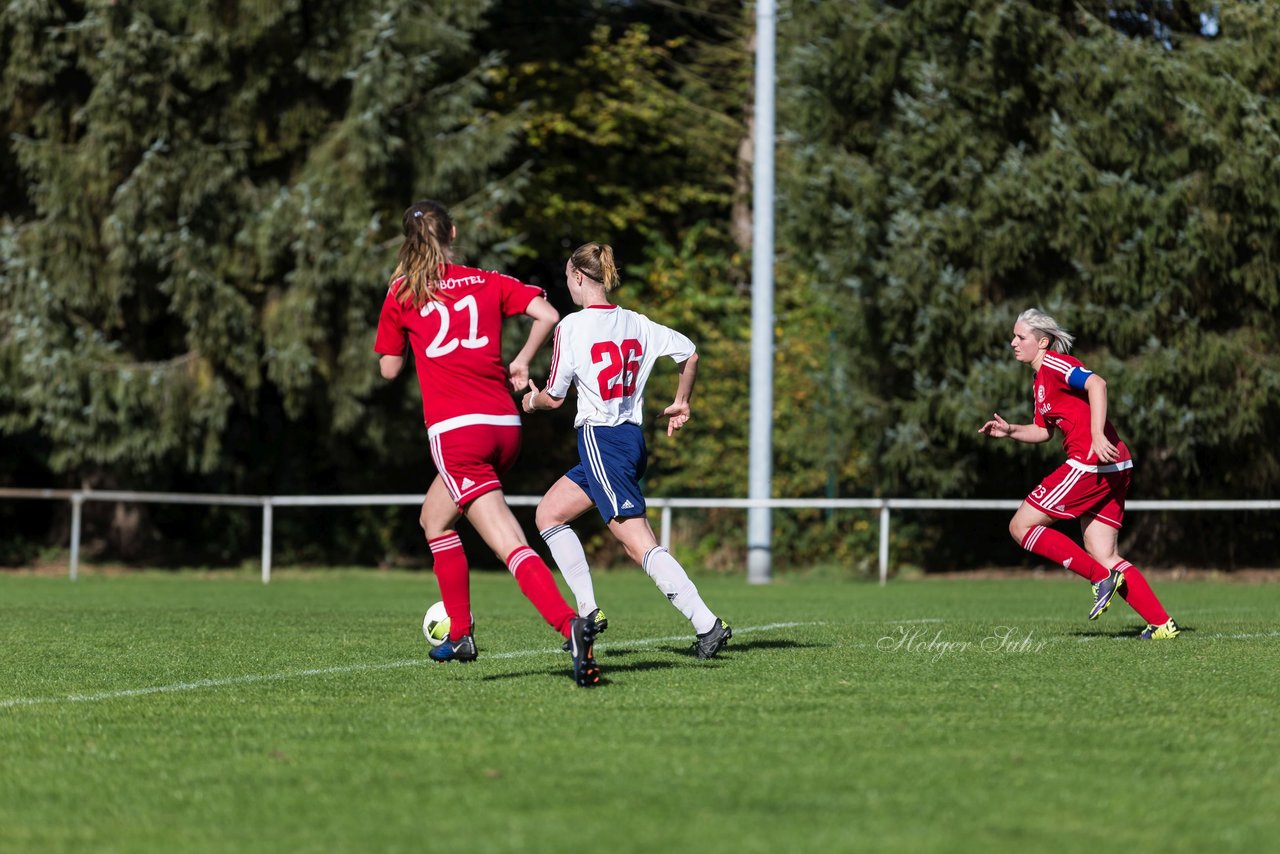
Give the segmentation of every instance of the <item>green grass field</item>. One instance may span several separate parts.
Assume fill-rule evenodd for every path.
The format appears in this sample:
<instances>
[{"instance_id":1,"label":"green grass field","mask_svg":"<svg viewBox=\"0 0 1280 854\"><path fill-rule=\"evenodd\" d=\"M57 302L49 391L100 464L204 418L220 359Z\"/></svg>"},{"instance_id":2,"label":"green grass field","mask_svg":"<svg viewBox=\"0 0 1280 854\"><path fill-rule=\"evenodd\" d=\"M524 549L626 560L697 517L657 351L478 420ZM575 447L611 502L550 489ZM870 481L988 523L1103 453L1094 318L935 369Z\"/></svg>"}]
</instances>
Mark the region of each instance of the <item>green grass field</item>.
<instances>
[{"instance_id":1,"label":"green grass field","mask_svg":"<svg viewBox=\"0 0 1280 854\"><path fill-rule=\"evenodd\" d=\"M481 660L472 665L429 665L420 629L421 613L437 596L431 575L365 572L281 573L267 588L244 574L216 578L156 574L68 579L0 575L0 849L11 851L688 851L1272 851L1280 834L1280 586L1201 582L1155 583L1185 633L1173 642L1138 642L1139 621L1120 600L1096 623L1087 622L1088 587L1060 580L898 582L887 586L793 579L755 588L738 579L699 578L705 600L735 626L735 638L720 659L702 663L687 653L690 631L641 572L602 574L596 588L612 624L597 649L607 684L592 691L573 686L568 657L506 574L475 574L473 586Z\"/></svg>"}]
</instances>

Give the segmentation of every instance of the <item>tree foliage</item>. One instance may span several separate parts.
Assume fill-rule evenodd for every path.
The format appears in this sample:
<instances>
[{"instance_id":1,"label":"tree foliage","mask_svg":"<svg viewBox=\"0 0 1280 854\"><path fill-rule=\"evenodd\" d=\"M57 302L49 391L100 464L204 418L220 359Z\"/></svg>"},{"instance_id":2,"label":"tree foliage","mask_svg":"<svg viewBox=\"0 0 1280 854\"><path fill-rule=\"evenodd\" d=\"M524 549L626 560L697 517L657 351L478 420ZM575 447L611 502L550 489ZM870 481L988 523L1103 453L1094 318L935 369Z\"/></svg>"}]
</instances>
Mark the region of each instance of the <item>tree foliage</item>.
<instances>
[{"instance_id":1,"label":"tree foliage","mask_svg":"<svg viewBox=\"0 0 1280 854\"><path fill-rule=\"evenodd\" d=\"M480 24L483 4L343 3L228 4L156 2L132 4L11 4L5 16L4 127L21 181L3 210L5 389L3 430L37 432L47 441L50 469L114 483L152 482L185 475L211 475L233 490L277 490L288 475L263 461L332 459L387 445L385 419L367 417L374 375L369 366L370 323L390 266L399 210L415 192L468 200L459 213L466 225L500 189L492 169L509 149L515 119L479 110L493 62L470 49L468 34Z\"/></svg>"},{"instance_id":2,"label":"tree foliage","mask_svg":"<svg viewBox=\"0 0 1280 854\"><path fill-rule=\"evenodd\" d=\"M405 204L424 195L449 202L459 223L459 257L544 285L561 311L573 310L560 284L564 256L589 239L613 243L624 268L620 301L692 336L703 358L693 424L674 442L651 423L651 495L744 495L751 308L748 247L753 8L724 0L638 3L373 0L370 4L148 0L130 4L14 0L0 18L0 475L6 482L234 492L418 492L434 472L423 446L415 380L380 383L369 347ZM1137 497L1261 497L1280 481L1280 456L1266 439L1277 427L1280 177L1276 97L1280 15L1272 4L1006 0L838 3L790 0L779 8L775 495L1018 496L1039 478L1059 453L980 440L975 428L992 410L1025 421L1030 377L1006 352L1013 317L1031 304L1048 310L1079 336L1078 355L1110 380L1113 419L1138 458ZM333 525L278 521L297 558L393 556L419 547L406 514L366 508ZM810 560L866 567L874 527L828 515L775 514L780 564ZM512 491L540 492L573 460L568 411L530 422ZM927 565L993 559L990 539L952 520L926 520L901 544ZM736 512L683 524L701 561L740 566L743 518ZM251 543L252 527L216 512L196 520L156 511L150 521L193 539ZM674 388L674 372L659 370L649 391L651 416ZM1192 549L1198 527L1147 542ZM1266 551L1262 536L1238 558Z\"/></svg>"},{"instance_id":3,"label":"tree foliage","mask_svg":"<svg viewBox=\"0 0 1280 854\"><path fill-rule=\"evenodd\" d=\"M1280 459L1266 438L1277 423L1275 332L1277 289L1277 108L1273 99L1277 12L1268 4L1235 4L1222 10L1220 37L1138 38L1086 6L992 2L897 4L794 3L786 72L797 92L780 126L795 129L787 144L785 242L790 252L812 259L815 286L843 306L837 334L852 360L868 420L850 422L855 445L879 432L871 454L878 464L849 489L901 495L1008 495L1029 487L1055 454L979 440L975 428L993 409L1025 422L1030 376L1008 356L1006 344L1017 311L1036 304L1079 334L1078 354L1111 380L1113 420L1135 450L1141 497L1247 497L1267 494L1280 472Z\"/></svg>"}]
</instances>

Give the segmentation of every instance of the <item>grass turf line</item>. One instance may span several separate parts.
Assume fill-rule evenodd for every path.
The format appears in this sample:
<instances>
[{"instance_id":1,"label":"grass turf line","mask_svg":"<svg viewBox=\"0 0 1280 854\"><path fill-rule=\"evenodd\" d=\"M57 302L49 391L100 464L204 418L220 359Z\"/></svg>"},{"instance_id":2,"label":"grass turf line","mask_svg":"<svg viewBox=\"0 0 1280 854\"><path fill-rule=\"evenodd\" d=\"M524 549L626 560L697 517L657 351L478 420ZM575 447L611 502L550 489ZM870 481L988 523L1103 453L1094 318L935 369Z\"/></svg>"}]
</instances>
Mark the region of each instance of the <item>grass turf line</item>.
<instances>
[{"instance_id":1,"label":"grass turf line","mask_svg":"<svg viewBox=\"0 0 1280 854\"><path fill-rule=\"evenodd\" d=\"M1280 586L1166 582L1157 589L1187 632L1172 643L1143 643L1131 638L1142 625L1121 601L1096 623L1086 621L1087 586L1039 581L923 581L888 586L786 580L760 588L735 579L699 578L706 601L735 625L802 624L736 636L720 659L702 663L686 653L692 631L640 572L600 575L596 589L612 623L599 648L607 684L589 692L572 686L567 656L507 575L476 574L473 582L481 659L473 665L394 666L422 659L421 613L437 596L430 575L322 573L306 578L206 580L159 574L78 580L0 576L0 701L100 695L239 677L305 672L306 678L257 679L190 690L116 696L97 702L0 705L0 849L203 850L404 850L464 845L478 851L562 850L568 841L590 837L611 850L780 851L818 846L837 851L1212 849L1264 849L1280 834L1277 736Z\"/></svg>"}]
</instances>

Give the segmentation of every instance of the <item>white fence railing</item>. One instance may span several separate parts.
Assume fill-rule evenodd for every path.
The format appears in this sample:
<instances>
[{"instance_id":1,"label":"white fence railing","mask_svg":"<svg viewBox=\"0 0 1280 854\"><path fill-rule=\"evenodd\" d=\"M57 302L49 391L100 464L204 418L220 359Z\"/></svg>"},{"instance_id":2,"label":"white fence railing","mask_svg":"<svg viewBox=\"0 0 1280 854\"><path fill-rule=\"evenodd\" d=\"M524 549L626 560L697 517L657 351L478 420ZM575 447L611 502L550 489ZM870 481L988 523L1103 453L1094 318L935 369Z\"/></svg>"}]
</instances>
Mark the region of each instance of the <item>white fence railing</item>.
<instances>
[{"instance_id":1,"label":"white fence railing","mask_svg":"<svg viewBox=\"0 0 1280 854\"><path fill-rule=\"evenodd\" d=\"M70 501L72 510L69 575L72 580L77 578L81 535L82 507L87 502L182 504L262 507L261 571L263 584L270 581L273 513L275 507L330 507L383 505L416 506L422 504L423 495L247 496L155 492L0 488L0 499L38 499ZM781 499L708 498L647 498L650 507L660 510L658 537L663 547L669 547L673 509L746 509L760 507L783 509L866 509L879 511L879 544L878 565L880 585L887 583L889 562L890 514L892 510L927 509L952 510L1017 510L1022 500L909 499L903 498ZM1280 500L1202 500L1180 501L1152 500L1126 502L1127 511L1280 511ZM541 496L506 496L511 506L536 506Z\"/></svg>"}]
</instances>

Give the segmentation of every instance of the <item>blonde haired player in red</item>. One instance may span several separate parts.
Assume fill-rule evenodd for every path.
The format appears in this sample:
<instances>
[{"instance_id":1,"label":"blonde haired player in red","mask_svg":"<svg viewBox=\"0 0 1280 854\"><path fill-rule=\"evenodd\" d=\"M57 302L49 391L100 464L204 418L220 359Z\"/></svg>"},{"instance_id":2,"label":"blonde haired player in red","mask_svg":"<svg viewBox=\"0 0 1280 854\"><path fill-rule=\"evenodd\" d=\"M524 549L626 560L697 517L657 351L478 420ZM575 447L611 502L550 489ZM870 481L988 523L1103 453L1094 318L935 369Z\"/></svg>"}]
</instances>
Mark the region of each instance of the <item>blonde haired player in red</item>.
<instances>
[{"instance_id":1,"label":"blonde haired player in red","mask_svg":"<svg viewBox=\"0 0 1280 854\"><path fill-rule=\"evenodd\" d=\"M1049 441L1055 429L1062 431L1067 460L1028 495L1010 522L1009 531L1022 548L1064 566L1092 582L1094 600L1088 619L1096 619L1108 606L1113 595L1119 593L1148 624L1140 636L1144 639L1169 639L1180 633L1140 571L1116 552L1133 463L1128 450L1108 419L1107 383L1069 354L1074 338L1051 317L1035 308L1021 312L1014 326L1011 345L1015 358L1036 370L1033 385L1034 419L1032 424L1009 424L997 413L978 430L984 435L1035 444ZM1084 549L1048 526L1058 519L1080 519Z\"/></svg>"},{"instance_id":2,"label":"blonde haired player in red","mask_svg":"<svg viewBox=\"0 0 1280 854\"><path fill-rule=\"evenodd\" d=\"M504 275L452 263L450 247L457 233L447 210L437 202L420 200L406 210L403 219L404 240L381 312L374 349L380 356L380 374L390 381L402 371L408 352L413 354L421 389L431 454L438 472L426 494L419 519L434 559L434 569L450 624L449 639L429 652L433 661L474 661L477 656L471 614L468 563L455 527L463 514L507 567L543 618L570 642L576 683L587 688L600 683L600 671L593 658L591 626L565 601L547 564L530 547L518 522L505 502L500 477L513 465L521 446L521 420L511 393L527 386L529 360L551 333L560 317L540 289ZM534 320L526 343L508 367L501 360L502 320L522 313Z\"/></svg>"},{"instance_id":3,"label":"blonde haired player in red","mask_svg":"<svg viewBox=\"0 0 1280 854\"><path fill-rule=\"evenodd\" d=\"M582 310L562 320L556 330L551 371L544 391L530 383L522 405L526 412L561 407L571 385L577 386L577 427L580 462L553 485L537 506L536 525L577 600L580 614L588 618L596 633L609 625L597 605L583 546L569 524L594 506L631 557L692 625L696 636L692 650L701 659L713 658L732 636L732 629L708 608L682 566L656 539L645 515L646 503L639 482L647 465L647 450L642 429L645 384L659 359L667 355L677 363L680 376L674 402L662 412L668 419L668 437L683 427L690 417L690 401L698 360L695 346L685 335L611 303L608 294L619 280L611 246L592 242L577 248L566 264L567 285L573 300Z\"/></svg>"}]
</instances>

